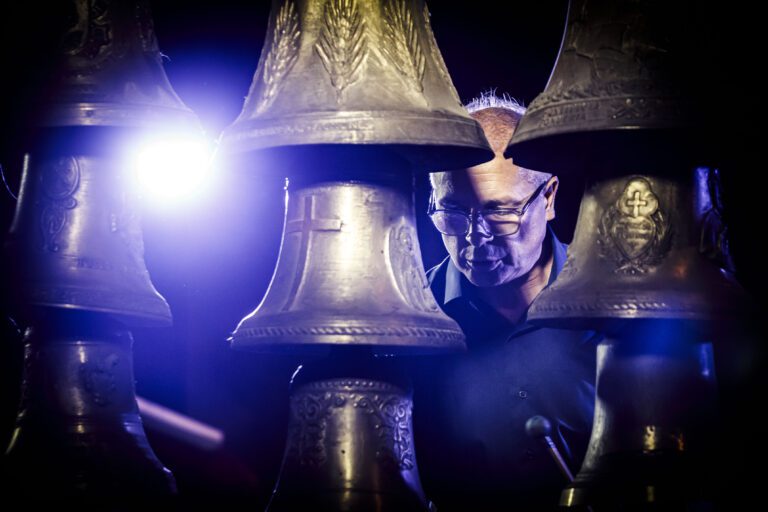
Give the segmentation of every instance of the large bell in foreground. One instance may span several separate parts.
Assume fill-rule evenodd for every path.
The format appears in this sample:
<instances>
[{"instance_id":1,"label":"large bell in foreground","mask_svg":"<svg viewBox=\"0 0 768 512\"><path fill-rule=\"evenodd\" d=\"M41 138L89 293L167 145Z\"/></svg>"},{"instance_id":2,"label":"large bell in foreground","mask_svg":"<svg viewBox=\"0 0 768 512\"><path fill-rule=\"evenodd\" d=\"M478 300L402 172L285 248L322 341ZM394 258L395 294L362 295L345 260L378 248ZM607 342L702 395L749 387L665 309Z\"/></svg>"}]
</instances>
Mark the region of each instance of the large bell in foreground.
<instances>
[{"instance_id":1,"label":"large bell in foreground","mask_svg":"<svg viewBox=\"0 0 768 512\"><path fill-rule=\"evenodd\" d=\"M330 355L292 387L291 426L281 474L269 509L275 511L309 509L327 511L427 511L429 506L421 489L410 428L411 400L406 388L377 370L376 355L453 352L465 348L462 330L440 310L432 296L421 264L414 215L413 172L464 167L491 159L492 153L480 127L463 109L435 43L424 0L275 0L261 59L241 116L221 135L222 155L257 153L256 166L271 167L290 179L280 256L269 289L258 308L240 322L232 337L233 348ZM351 354L358 354L352 364L339 362Z\"/></svg>"},{"instance_id":2,"label":"large bell in foreground","mask_svg":"<svg viewBox=\"0 0 768 512\"><path fill-rule=\"evenodd\" d=\"M589 161L581 161L592 151L598 152L604 160L609 154L636 161L651 161L661 152L669 162L673 154L684 154L693 150L700 160L713 148L702 140L712 133L700 107L709 99L704 89L711 84L705 74L711 70L707 48L706 8L686 2L661 2L654 0L571 0L565 33L557 60L545 90L534 99L516 130L506 154L526 167L559 173L577 168L589 170ZM654 146L654 153L648 154L649 146Z\"/></svg>"},{"instance_id":3,"label":"large bell in foreground","mask_svg":"<svg viewBox=\"0 0 768 512\"><path fill-rule=\"evenodd\" d=\"M608 329L616 321L638 319L673 319L710 326L712 320L736 317L745 308L743 289L730 277L732 269L727 242L727 231L721 215L719 183L716 169L700 168L681 178L639 175L592 180L583 197L573 241L569 248L567 261L557 280L540 294L530 308L529 318L539 323L564 327Z\"/></svg>"},{"instance_id":4,"label":"large bell in foreground","mask_svg":"<svg viewBox=\"0 0 768 512\"><path fill-rule=\"evenodd\" d=\"M66 4L67 27L63 36L59 62L51 98L43 103L41 125L52 127L88 126L115 127L142 127L156 129L171 126L192 126L199 129L197 118L182 102L171 87L162 65L162 58L155 35L148 0L112 0L105 2L94 2L90 0L69 0Z\"/></svg>"},{"instance_id":5,"label":"large bell in foreground","mask_svg":"<svg viewBox=\"0 0 768 512\"><path fill-rule=\"evenodd\" d=\"M240 117L222 134L221 144L223 153L240 153L258 149L315 145L378 145L406 156L418 170L442 170L469 166L490 159L492 154L480 127L464 110L448 73L429 24L429 13L424 0L274 0L265 43L256 73Z\"/></svg>"},{"instance_id":6,"label":"large bell in foreground","mask_svg":"<svg viewBox=\"0 0 768 512\"><path fill-rule=\"evenodd\" d=\"M144 251L134 176L117 159L104 156L30 154L26 156L21 189L14 219L5 246L12 269L10 274L17 297L16 301L25 308L38 306L105 313L130 325L169 325L171 320L170 310L164 298L154 289L144 259Z\"/></svg>"},{"instance_id":7,"label":"large bell in foreground","mask_svg":"<svg viewBox=\"0 0 768 512\"><path fill-rule=\"evenodd\" d=\"M267 293L259 307L239 324L232 338L232 347L262 350L280 350L300 347L304 352L335 345L371 345L385 351L408 353L463 350L465 338L457 324L440 311L429 288L421 262L413 208L413 194L410 181L397 180L375 184L349 181L328 181L298 186L297 190L288 192L287 209L282 245L276 269Z\"/></svg>"}]
</instances>

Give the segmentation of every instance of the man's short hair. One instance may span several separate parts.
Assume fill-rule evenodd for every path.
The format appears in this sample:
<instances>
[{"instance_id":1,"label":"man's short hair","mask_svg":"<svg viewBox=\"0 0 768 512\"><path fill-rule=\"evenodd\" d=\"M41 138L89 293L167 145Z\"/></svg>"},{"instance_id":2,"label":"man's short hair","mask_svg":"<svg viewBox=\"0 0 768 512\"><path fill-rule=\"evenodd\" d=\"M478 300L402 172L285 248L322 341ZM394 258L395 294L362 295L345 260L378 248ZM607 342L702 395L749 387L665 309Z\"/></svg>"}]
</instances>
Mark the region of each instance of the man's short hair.
<instances>
[{"instance_id":1,"label":"man's short hair","mask_svg":"<svg viewBox=\"0 0 768 512\"><path fill-rule=\"evenodd\" d=\"M521 104L515 99L506 93L503 93L501 97L497 96L494 89L480 93L482 94L478 97L473 99L465 105L465 109L471 114L481 110L492 108L498 108L503 109L515 114L520 118L526 113L526 107Z\"/></svg>"},{"instance_id":2,"label":"man's short hair","mask_svg":"<svg viewBox=\"0 0 768 512\"><path fill-rule=\"evenodd\" d=\"M514 130L526 111L526 107L505 92L499 97L494 89L483 92L479 97L473 99L464 107L487 131L487 123L492 121L507 125L505 131ZM536 186L541 185L553 176L549 174L520 167L519 176L524 180ZM430 183L433 190L444 183L447 174L443 172L432 172L430 176Z\"/></svg>"}]
</instances>

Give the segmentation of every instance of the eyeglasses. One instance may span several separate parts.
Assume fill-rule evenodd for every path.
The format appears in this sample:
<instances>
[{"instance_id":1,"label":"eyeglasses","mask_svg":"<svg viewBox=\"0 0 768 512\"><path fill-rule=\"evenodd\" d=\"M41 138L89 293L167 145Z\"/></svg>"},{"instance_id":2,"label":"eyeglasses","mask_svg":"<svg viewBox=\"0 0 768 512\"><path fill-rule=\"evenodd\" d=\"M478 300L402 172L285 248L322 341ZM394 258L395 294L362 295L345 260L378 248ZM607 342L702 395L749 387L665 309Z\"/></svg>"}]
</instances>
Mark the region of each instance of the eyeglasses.
<instances>
[{"instance_id":1,"label":"eyeglasses","mask_svg":"<svg viewBox=\"0 0 768 512\"><path fill-rule=\"evenodd\" d=\"M434 192L431 194L428 213L437 230L444 234L454 236L465 236L469 231L473 217L477 216L487 233L497 236L505 236L514 235L519 231L524 214L546 187L546 182L537 188L521 208L505 208L469 211L454 209L439 209L435 208Z\"/></svg>"}]
</instances>

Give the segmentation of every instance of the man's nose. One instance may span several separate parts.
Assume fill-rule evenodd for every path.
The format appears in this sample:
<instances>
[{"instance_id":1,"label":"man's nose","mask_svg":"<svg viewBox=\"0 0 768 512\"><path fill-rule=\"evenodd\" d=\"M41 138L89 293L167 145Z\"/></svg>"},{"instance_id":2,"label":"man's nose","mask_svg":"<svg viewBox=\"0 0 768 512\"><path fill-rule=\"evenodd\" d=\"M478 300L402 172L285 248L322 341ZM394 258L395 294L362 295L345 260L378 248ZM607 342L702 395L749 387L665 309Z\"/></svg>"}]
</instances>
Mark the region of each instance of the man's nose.
<instances>
[{"instance_id":1,"label":"man's nose","mask_svg":"<svg viewBox=\"0 0 768 512\"><path fill-rule=\"evenodd\" d=\"M470 223L469 230L466 235L467 242L474 246L481 246L493 239L493 236L490 232L483 218L479 215L472 215L470 218Z\"/></svg>"}]
</instances>

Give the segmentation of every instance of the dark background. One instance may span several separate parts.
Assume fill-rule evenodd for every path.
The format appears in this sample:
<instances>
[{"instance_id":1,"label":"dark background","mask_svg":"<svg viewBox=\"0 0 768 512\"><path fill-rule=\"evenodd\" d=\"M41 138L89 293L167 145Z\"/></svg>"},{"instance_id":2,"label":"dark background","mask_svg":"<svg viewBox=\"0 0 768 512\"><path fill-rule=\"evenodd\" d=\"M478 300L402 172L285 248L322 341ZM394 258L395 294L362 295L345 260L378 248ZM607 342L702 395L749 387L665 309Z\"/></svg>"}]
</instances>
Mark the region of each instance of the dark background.
<instances>
[{"instance_id":1,"label":"dark background","mask_svg":"<svg viewBox=\"0 0 768 512\"><path fill-rule=\"evenodd\" d=\"M173 205L147 204L144 213L146 261L156 287L170 303L174 318L173 328L136 330L134 350L138 394L225 430L228 444L217 454L205 454L150 432L151 440L161 458L176 474L182 490L192 494L213 490L252 492L256 509L264 504L279 469L287 414L287 385L297 359L232 352L225 341L240 319L257 306L267 288L279 249L284 196L279 183L266 180L255 171L220 172L206 194L193 201ZM559 48L566 12L566 1L483 2L431 2L432 24L440 48L463 102L491 88L529 104L545 86ZM153 1L155 26L169 79L184 102L196 112L212 139L238 115L256 67L267 24L270 1ZM757 15L730 11L717 12L717 22L703 35L717 50L711 56L712 68L700 77L720 93L711 100L711 129L721 135L728 156L722 168L726 211L739 280L757 298L764 290L758 245L764 222L760 157L759 120L760 88L751 82L760 47ZM0 159L10 190L18 191L21 162L23 120L34 110L40 89L38 67L53 21L46 18L45 3L2 7L2 74ZM3 342L2 444L7 440L15 407L19 362L18 341L9 335ZM417 182L417 214L425 266L429 268L445 257L442 245L425 215L428 183L423 176ZM564 241L570 241L581 191L579 181L562 175L555 230ZM757 378L761 353L746 351L725 378L747 383L734 388L739 394ZM5 233L13 215L14 199L0 188L0 228ZM744 396L746 407L760 392L752 390Z\"/></svg>"}]
</instances>

